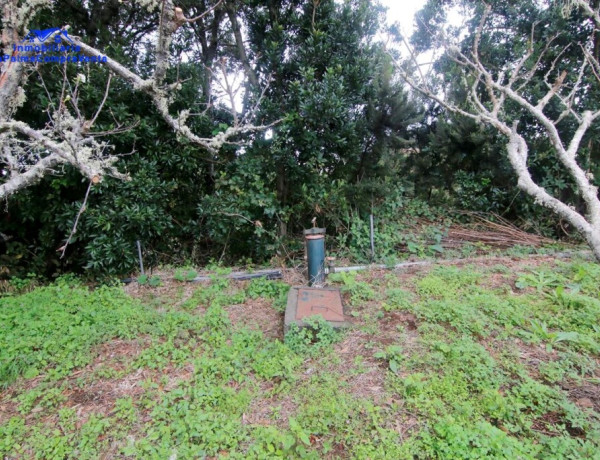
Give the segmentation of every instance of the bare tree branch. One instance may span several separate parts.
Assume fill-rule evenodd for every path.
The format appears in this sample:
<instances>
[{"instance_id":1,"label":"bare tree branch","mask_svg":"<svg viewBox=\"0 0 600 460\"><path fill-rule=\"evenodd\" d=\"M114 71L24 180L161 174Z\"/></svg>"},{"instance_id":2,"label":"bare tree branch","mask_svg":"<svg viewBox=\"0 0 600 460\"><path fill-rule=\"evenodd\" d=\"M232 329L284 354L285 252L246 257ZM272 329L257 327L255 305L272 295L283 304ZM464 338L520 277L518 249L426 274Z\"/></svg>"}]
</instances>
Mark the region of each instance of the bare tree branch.
<instances>
[{"instance_id":1,"label":"bare tree branch","mask_svg":"<svg viewBox=\"0 0 600 460\"><path fill-rule=\"evenodd\" d=\"M230 100L234 124L215 136L203 137L194 133L187 123L191 111L183 110L176 114L169 112L174 92L181 87L181 80L171 84L165 84L170 56L170 45L178 28L185 24L193 24L221 6L223 0L219 0L196 17L189 19L184 16L182 9L174 7L173 0L161 0L158 35L156 41L155 62L154 71L148 78L144 78L73 35L66 36L58 31L50 39L60 37L66 44L79 47L85 56L105 59L104 65L110 71L103 98L90 120L86 120L79 107L80 80L72 88L65 69L60 99L57 103L49 102L52 109L49 123L45 129L37 129L21 121L14 120L12 116L25 99L24 89L27 77L26 64L10 60L2 62L0 80L0 166L4 161L11 176L0 186L0 200L41 178L54 167L67 164L72 165L90 179L110 175L125 179L126 175L119 173L114 166L117 156L104 154L108 145L95 139L101 136L122 132L136 124L125 126L119 121L115 130L92 133L90 129L95 124L107 101L113 75L131 84L134 90L147 94L156 110L170 127L180 136L208 151L214 156L224 145L237 145L242 134L265 130L282 121L277 119L271 123L254 125L248 115L240 119L235 106L235 89L225 80ZM31 15L21 15L19 0L0 0L0 7L3 11L2 34L3 55L12 53L12 46L25 36ZM50 0L31 0L25 9L35 10L53 5ZM257 78L255 87L259 90ZM65 103L69 99L69 109Z\"/></svg>"},{"instance_id":2,"label":"bare tree branch","mask_svg":"<svg viewBox=\"0 0 600 460\"><path fill-rule=\"evenodd\" d=\"M86 209L87 205L88 198L94 181L92 179L89 183L84 199L77 214L71 231L65 243L58 251L62 251L60 258L64 258L66 250L77 230L78 223L81 216Z\"/></svg>"},{"instance_id":3,"label":"bare tree branch","mask_svg":"<svg viewBox=\"0 0 600 460\"><path fill-rule=\"evenodd\" d=\"M102 100L96 112L92 118L87 124L87 129L91 128L96 121L106 102L108 97L111 82L112 78L112 73L109 73L109 74L104 95Z\"/></svg>"},{"instance_id":4,"label":"bare tree branch","mask_svg":"<svg viewBox=\"0 0 600 460\"><path fill-rule=\"evenodd\" d=\"M584 237L600 262L600 202L597 188L592 184L588 173L577 163L577 155L582 141L595 120L600 118L600 107L595 111L577 109L577 101L589 71L600 83L600 64L582 45L583 55L572 79L567 83L568 71L573 72L572 58L569 62L570 69L562 69L552 84L548 83L549 75L562 66L561 57L571 45L561 49L543 78L549 90L536 101L528 89L556 37L550 38L537 57L533 45L535 27L533 23L528 48L521 57L512 62L506 62L497 78L493 78L492 73L482 62L479 47L484 28L490 16L491 7L487 5L475 33L471 55L464 54L457 45L449 41L446 35L440 43L446 50L446 55L462 68L466 75L472 80L467 89L471 107L462 108L438 95L420 73L417 79L406 66L396 62L402 78L414 89L452 112L492 126L507 137L507 155L518 178L518 186L541 204L551 209L574 226ZM587 213L583 215L567 204L554 197L534 181L528 169L528 146L525 137L520 133L516 122L509 126L506 115L501 111L505 100L512 101L521 112L535 118L550 140L558 160L573 179L577 187L576 191L585 203ZM556 125L567 116L575 123L575 128L570 138L565 138ZM600 27L600 15L584 0L571 0L595 20L596 27ZM565 109L556 121L552 120L545 110L555 98ZM414 66L417 61L414 51L409 49L409 59ZM482 99L484 94L493 109L488 108ZM529 62L532 66L529 71L521 72ZM504 81L504 75L509 75L508 80Z\"/></svg>"}]
</instances>

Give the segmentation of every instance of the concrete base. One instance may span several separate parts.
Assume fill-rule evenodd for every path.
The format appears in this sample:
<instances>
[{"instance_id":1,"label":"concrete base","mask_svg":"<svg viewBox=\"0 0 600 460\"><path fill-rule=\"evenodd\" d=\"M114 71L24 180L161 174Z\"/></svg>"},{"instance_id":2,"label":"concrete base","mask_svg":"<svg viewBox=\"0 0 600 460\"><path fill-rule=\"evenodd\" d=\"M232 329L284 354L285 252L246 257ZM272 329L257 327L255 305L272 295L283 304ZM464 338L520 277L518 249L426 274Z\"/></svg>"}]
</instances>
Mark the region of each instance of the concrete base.
<instances>
[{"instance_id":1,"label":"concrete base","mask_svg":"<svg viewBox=\"0 0 600 460\"><path fill-rule=\"evenodd\" d=\"M289 292L285 314L284 325L284 333L287 333L291 324L296 324L300 327L305 327L306 323L302 320L308 317L319 315L335 328L344 328L348 327L352 324L345 319L341 297L339 289L327 288L292 287Z\"/></svg>"}]
</instances>

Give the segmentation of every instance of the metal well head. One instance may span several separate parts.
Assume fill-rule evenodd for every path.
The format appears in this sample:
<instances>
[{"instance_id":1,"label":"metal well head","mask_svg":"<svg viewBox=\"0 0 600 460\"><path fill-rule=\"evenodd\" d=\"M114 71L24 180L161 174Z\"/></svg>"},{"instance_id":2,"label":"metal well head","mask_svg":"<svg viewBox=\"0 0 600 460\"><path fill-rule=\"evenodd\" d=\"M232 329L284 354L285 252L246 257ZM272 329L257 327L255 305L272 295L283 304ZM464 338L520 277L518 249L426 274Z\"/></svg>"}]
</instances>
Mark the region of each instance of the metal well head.
<instances>
[{"instance_id":1,"label":"metal well head","mask_svg":"<svg viewBox=\"0 0 600 460\"><path fill-rule=\"evenodd\" d=\"M308 283L310 287L314 285L318 286L323 284L325 277L325 229L315 227L304 231L308 270Z\"/></svg>"},{"instance_id":2,"label":"metal well head","mask_svg":"<svg viewBox=\"0 0 600 460\"><path fill-rule=\"evenodd\" d=\"M345 319L342 301L340 293L338 289L328 288L292 287L288 295L288 300L285 315L284 325L286 333L291 324L296 324L301 327L305 326L304 319L308 317L319 315L335 328L342 328L347 327L351 324Z\"/></svg>"}]
</instances>

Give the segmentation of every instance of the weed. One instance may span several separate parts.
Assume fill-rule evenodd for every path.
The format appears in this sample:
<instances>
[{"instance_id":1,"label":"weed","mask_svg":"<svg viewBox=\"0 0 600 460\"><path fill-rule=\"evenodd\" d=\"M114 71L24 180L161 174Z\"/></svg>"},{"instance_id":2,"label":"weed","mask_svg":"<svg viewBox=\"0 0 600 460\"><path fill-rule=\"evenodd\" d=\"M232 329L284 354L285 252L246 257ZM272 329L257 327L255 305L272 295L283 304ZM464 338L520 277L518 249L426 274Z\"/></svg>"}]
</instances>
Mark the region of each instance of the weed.
<instances>
[{"instance_id":1,"label":"weed","mask_svg":"<svg viewBox=\"0 0 600 460\"><path fill-rule=\"evenodd\" d=\"M161 278L157 275L152 275L148 281L148 285L152 287L157 287L162 285L162 283Z\"/></svg>"},{"instance_id":2,"label":"weed","mask_svg":"<svg viewBox=\"0 0 600 460\"><path fill-rule=\"evenodd\" d=\"M338 273L334 273L329 276L330 281L338 283L342 283L341 292L349 294L351 303L356 306L367 301L375 299L375 291L366 282L357 280L357 272L340 272Z\"/></svg>"},{"instance_id":3,"label":"weed","mask_svg":"<svg viewBox=\"0 0 600 460\"><path fill-rule=\"evenodd\" d=\"M185 361L189 359L192 353L191 347L186 344L178 346L174 341L170 340L164 342L157 342L153 345L143 350L133 364L133 368L142 368L157 369L161 370L167 367L171 363L177 366L181 366Z\"/></svg>"},{"instance_id":4,"label":"weed","mask_svg":"<svg viewBox=\"0 0 600 460\"><path fill-rule=\"evenodd\" d=\"M418 443L419 457L424 458L453 458L470 459L485 458L508 459L532 459L537 451L536 447L530 442L517 440L506 433L487 422L469 423L460 423L451 416L447 416L433 425L431 430L427 431L421 435Z\"/></svg>"},{"instance_id":5,"label":"weed","mask_svg":"<svg viewBox=\"0 0 600 460\"><path fill-rule=\"evenodd\" d=\"M80 451L86 452L87 450L88 455L93 454L97 455L98 445L98 441L101 435L110 427L111 423L109 419L92 413L81 429L79 441L77 448Z\"/></svg>"},{"instance_id":6,"label":"weed","mask_svg":"<svg viewBox=\"0 0 600 460\"><path fill-rule=\"evenodd\" d=\"M511 270L507 267L503 265L499 264L496 264L488 268L486 271L493 273L507 274L511 274Z\"/></svg>"},{"instance_id":7,"label":"weed","mask_svg":"<svg viewBox=\"0 0 600 460\"><path fill-rule=\"evenodd\" d=\"M441 243L448 231L436 226L429 226L424 229L425 230L422 235L407 234L406 239L406 244L408 252L415 255L420 258L431 257L443 253L444 249Z\"/></svg>"},{"instance_id":8,"label":"weed","mask_svg":"<svg viewBox=\"0 0 600 460\"><path fill-rule=\"evenodd\" d=\"M290 287L288 286L287 292L282 291L277 298L273 300L272 306L275 310L281 313L285 312L287 305L288 296L289 290Z\"/></svg>"},{"instance_id":9,"label":"weed","mask_svg":"<svg viewBox=\"0 0 600 460\"><path fill-rule=\"evenodd\" d=\"M468 242L467 242L460 247L460 257L464 258L468 258L472 257L476 255L479 249L479 247L472 243Z\"/></svg>"},{"instance_id":10,"label":"weed","mask_svg":"<svg viewBox=\"0 0 600 460\"><path fill-rule=\"evenodd\" d=\"M142 286L147 285L149 280L149 276L145 274L141 274L137 279L138 284Z\"/></svg>"},{"instance_id":11,"label":"weed","mask_svg":"<svg viewBox=\"0 0 600 460\"><path fill-rule=\"evenodd\" d=\"M280 312L285 311L288 293L290 289L289 285L285 283L277 281L271 281L264 278L257 278L252 280L246 288L245 292L248 297L255 299L261 297L259 298L273 299L273 308Z\"/></svg>"},{"instance_id":12,"label":"weed","mask_svg":"<svg viewBox=\"0 0 600 460\"><path fill-rule=\"evenodd\" d=\"M417 282L417 291L420 296L425 297L433 297L437 299L451 299L456 297L461 293L467 291L477 284L482 275L466 268L461 270L454 267L439 267Z\"/></svg>"},{"instance_id":13,"label":"weed","mask_svg":"<svg viewBox=\"0 0 600 460\"><path fill-rule=\"evenodd\" d=\"M230 285L230 281L219 274L211 275L211 280L208 286L202 285L195 289L190 298L180 304L180 308L187 310L191 310L201 306L208 307L212 305L224 306L244 303L246 296L245 291L239 290L233 290Z\"/></svg>"},{"instance_id":14,"label":"weed","mask_svg":"<svg viewBox=\"0 0 600 460\"><path fill-rule=\"evenodd\" d=\"M457 303L452 300L428 300L416 305L413 309L419 319L431 322L443 323L451 326L461 333L472 334L479 336L487 336L491 331L486 315L481 312L480 305L475 302L469 302Z\"/></svg>"},{"instance_id":15,"label":"weed","mask_svg":"<svg viewBox=\"0 0 600 460\"><path fill-rule=\"evenodd\" d=\"M153 275L151 276L147 275L143 274L145 275L140 275L137 279L138 284L142 286L146 286L155 287L161 286L162 284L161 278L157 275Z\"/></svg>"},{"instance_id":16,"label":"weed","mask_svg":"<svg viewBox=\"0 0 600 460\"><path fill-rule=\"evenodd\" d=\"M125 398L120 398L115 401L115 405L113 414L117 420L130 424L136 421L137 417L137 413L134 405L133 400L130 396Z\"/></svg>"},{"instance_id":17,"label":"weed","mask_svg":"<svg viewBox=\"0 0 600 460\"><path fill-rule=\"evenodd\" d=\"M190 281L194 280L198 276L198 272L192 268L188 267L182 267L176 269L174 273L174 279L181 282Z\"/></svg>"},{"instance_id":18,"label":"weed","mask_svg":"<svg viewBox=\"0 0 600 460\"><path fill-rule=\"evenodd\" d=\"M545 322L543 322L532 320L530 325L532 338L546 342L546 349L548 352L552 351L553 346L560 342L570 341L571 342L577 342L579 339L579 335L577 332L549 331Z\"/></svg>"},{"instance_id":19,"label":"weed","mask_svg":"<svg viewBox=\"0 0 600 460\"><path fill-rule=\"evenodd\" d=\"M547 383L555 383L563 380L567 373L567 369L564 364L556 361L550 362L543 362L538 366L538 370Z\"/></svg>"},{"instance_id":20,"label":"weed","mask_svg":"<svg viewBox=\"0 0 600 460\"><path fill-rule=\"evenodd\" d=\"M395 272L389 272L391 273L386 273L383 278L385 287L390 289L394 288L398 288L402 287L402 282Z\"/></svg>"},{"instance_id":21,"label":"weed","mask_svg":"<svg viewBox=\"0 0 600 460\"><path fill-rule=\"evenodd\" d=\"M405 310L409 310L415 302L415 296L410 292L400 288L391 288L386 291L386 299L382 306L385 311Z\"/></svg>"},{"instance_id":22,"label":"weed","mask_svg":"<svg viewBox=\"0 0 600 460\"><path fill-rule=\"evenodd\" d=\"M278 281L274 281L263 278L254 278L246 288L246 294L251 298L255 299L261 297L261 298L274 299L279 297L282 293L287 294L290 287L288 284Z\"/></svg>"},{"instance_id":23,"label":"weed","mask_svg":"<svg viewBox=\"0 0 600 460\"><path fill-rule=\"evenodd\" d=\"M376 298L376 289L386 290L382 308L374 301L353 312L364 319L369 335L356 328L346 346L356 347L352 354L330 352L340 334L321 318L309 319L310 328L291 328L284 341L265 337L260 331L231 326L225 306L254 296L273 300L274 305L283 305L288 286L264 280L248 283L243 290L235 289L219 267L209 284L197 285L188 303L165 296L147 307L125 295L121 289L106 286L92 291L73 278L65 278L52 285L0 298L0 377L4 386L12 385L0 401L0 407L15 406L18 415L0 423L0 458L100 458L106 456L144 458L361 458L402 459L435 458L596 458L600 439L597 413L584 399L596 392L600 335L599 267L582 261L561 264L550 274L524 279L536 292L488 291L478 283L486 269L442 267L409 281L419 295L406 291L406 281L393 274L369 281L354 274L338 277L344 291L357 305ZM107 380L140 374L147 375L134 392L122 395L104 415L91 413L84 424L79 421L76 407L64 407L70 390L101 377ZM99 361L84 375L77 371L95 360L97 345L119 337L130 340L141 336L145 347L137 357L124 357L116 370L113 359ZM418 317L418 328L404 335L390 336L389 321L379 322L385 310L408 310ZM386 382L372 384L372 356L390 370L377 376ZM551 346L551 354L523 344L523 339ZM35 381L11 383L19 377L41 376ZM192 314L183 310L203 306ZM494 272L509 273L496 266Z\"/></svg>"},{"instance_id":24,"label":"weed","mask_svg":"<svg viewBox=\"0 0 600 460\"><path fill-rule=\"evenodd\" d=\"M334 374L324 373L312 376L310 380L303 387L298 389L297 400L300 406L296 416L298 427L307 433L324 435L331 431L339 433L346 431L349 427L350 422L354 417L357 405L353 398L340 388L340 383ZM290 425L293 431L295 429Z\"/></svg>"},{"instance_id":25,"label":"weed","mask_svg":"<svg viewBox=\"0 0 600 460\"><path fill-rule=\"evenodd\" d=\"M200 304L203 298L203 287L198 287L193 291L191 296L187 299L179 304L180 308L187 311L197 308Z\"/></svg>"},{"instance_id":26,"label":"weed","mask_svg":"<svg viewBox=\"0 0 600 460\"><path fill-rule=\"evenodd\" d=\"M304 354L315 355L339 340L341 333L337 331L326 321L320 315L316 315L302 319L306 326L300 327L296 323L291 324L285 338L286 345L295 352L299 354Z\"/></svg>"},{"instance_id":27,"label":"weed","mask_svg":"<svg viewBox=\"0 0 600 460\"><path fill-rule=\"evenodd\" d=\"M18 410L22 414L28 414L33 408L38 400L43 394L43 390L39 389L33 389L18 396L16 399L19 404Z\"/></svg>"},{"instance_id":28,"label":"weed","mask_svg":"<svg viewBox=\"0 0 600 460\"><path fill-rule=\"evenodd\" d=\"M415 454L410 450L413 448L412 439L401 439L397 429L384 428L379 425L375 425L367 437L354 444L352 452L354 458L363 459L409 460L415 458Z\"/></svg>"},{"instance_id":29,"label":"weed","mask_svg":"<svg viewBox=\"0 0 600 460\"><path fill-rule=\"evenodd\" d=\"M541 270L521 275L516 282L516 287L520 289L524 289L528 287L534 287L538 293L549 287L557 287L561 280L556 274L548 271Z\"/></svg>"},{"instance_id":30,"label":"weed","mask_svg":"<svg viewBox=\"0 0 600 460\"><path fill-rule=\"evenodd\" d=\"M66 375L74 369L90 362L92 356L90 352L92 346L113 337L130 338L153 329L156 314L125 295L120 289L104 287L91 291L83 287L71 287L59 283L18 296L1 299L0 318L3 332L0 336L0 387L8 385L19 375L23 374L29 378L34 377L52 365L55 378Z\"/></svg>"},{"instance_id":31,"label":"weed","mask_svg":"<svg viewBox=\"0 0 600 460\"><path fill-rule=\"evenodd\" d=\"M358 375L367 373L368 371L364 361L364 357L361 355L356 355L353 362L354 367L351 371L352 375Z\"/></svg>"},{"instance_id":32,"label":"weed","mask_svg":"<svg viewBox=\"0 0 600 460\"><path fill-rule=\"evenodd\" d=\"M298 435L301 434L304 436L302 432L283 432L272 426L258 426L253 429L252 436L255 440L248 452L248 458L307 458L307 451Z\"/></svg>"},{"instance_id":33,"label":"weed","mask_svg":"<svg viewBox=\"0 0 600 460\"><path fill-rule=\"evenodd\" d=\"M28 273L25 278L14 277L9 280L6 285L3 284L1 285L0 296L6 296L20 294L31 291L40 285L40 278L36 274L32 273Z\"/></svg>"},{"instance_id":34,"label":"weed","mask_svg":"<svg viewBox=\"0 0 600 460\"><path fill-rule=\"evenodd\" d=\"M398 346L388 346L385 351L376 352L374 355L375 358L381 359L387 362L391 371L395 373L400 369L400 366L405 357L404 358L402 347Z\"/></svg>"}]
</instances>

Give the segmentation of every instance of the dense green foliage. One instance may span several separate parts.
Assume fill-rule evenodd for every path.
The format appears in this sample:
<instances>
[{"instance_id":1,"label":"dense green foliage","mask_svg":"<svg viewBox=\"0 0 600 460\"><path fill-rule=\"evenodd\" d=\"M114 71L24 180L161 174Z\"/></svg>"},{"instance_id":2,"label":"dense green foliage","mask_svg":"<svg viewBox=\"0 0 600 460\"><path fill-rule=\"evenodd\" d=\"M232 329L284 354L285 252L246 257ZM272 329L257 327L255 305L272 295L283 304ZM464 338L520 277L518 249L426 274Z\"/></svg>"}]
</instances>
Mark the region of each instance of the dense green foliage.
<instances>
[{"instance_id":1,"label":"dense green foliage","mask_svg":"<svg viewBox=\"0 0 600 460\"><path fill-rule=\"evenodd\" d=\"M189 124L199 136L212 136L232 125L233 117L212 74L222 67L243 79L238 118L248 116L257 100L256 123L276 123L266 132L244 134L215 154L204 151L177 137L154 110L147 97L113 77L105 108L95 123L99 132L119 131L107 137L120 157L120 170L130 173L131 181L107 179L91 189L88 203L63 258L61 249L71 231L88 185L77 174L67 169L10 198L0 214L0 276L22 276L31 272L54 277L67 270L95 275L128 275L137 268L136 240L142 241L146 266L165 264L198 266L213 260L230 263L293 259L302 253L300 233L315 217L319 226L327 228L332 253L360 262L372 261L369 237L369 213L375 215L375 260L392 261L402 252L422 256L438 256L450 209L496 212L526 228L558 237L571 230L516 189L515 177L506 158L504 141L492 130L448 114L408 93L394 72L394 66L381 39L384 28L384 10L375 0L275 0L265 3L252 0L226 0L199 21L179 28L171 48L173 58L166 82L182 82L170 110L190 110ZM106 0L82 4L61 0L54 5L73 32L142 75L149 73L153 56L148 44L157 27L157 12L148 11L141 3ZM490 65L518 55L530 35L532 21L539 21L535 39L541 43L558 31L557 48L582 36L576 9L567 19L556 9L534 2L493 2L494 19L484 31L481 50ZM46 107L56 103L64 79L78 86L80 105L92 111L103 97L109 73L103 67L53 66L42 66L29 77L26 102L19 116L39 128L47 122ZM534 178L547 190L576 207L582 205L572 197L571 184L551 156L548 140L538 135L533 120L525 120L533 145L530 164ZM419 52L433 46L427 27L445 24L447 7L461 5L469 13L462 46L469 47L482 14L481 2L430 0L419 14L422 20L411 41ZM458 104L468 104L455 67L444 55L434 63L441 91ZM596 176L598 149L593 128L580 155L583 165ZM55 25L54 11L41 10L32 24L41 28ZM204 12L208 4L186 1L178 2L188 16ZM423 234L416 234L413 223L421 217L434 222ZM245 54L240 53L235 24L241 29ZM539 65L548 67L557 54L553 51ZM541 91L537 81L531 91Z\"/></svg>"},{"instance_id":2,"label":"dense green foliage","mask_svg":"<svg viewBox=\"0 0 600 460\"><path fill-rule=\"evenodd\" d=\"M129 183L109 179L91 189L88 205L64 259L57 250L67 238L87 187L74 172L50 178L10 199L2 220L2 263L14 277L33 271L50 275L66 270L124 274L136 267L135 240L142 241L147 264L191 262L197 264L216 256L232 261L249 258L259 262L298 249L296 234L316 215L320 224L347 238L373 205L391 193L402 194L395 151L409 144L410 125L418 120L418 110L394 78L392 66L376 36L381 29L383 10L369 0L307 2L296 0L271 1L268 8L251 1L227 1L202 20L178 31L172 50L175 56L194 56L171 69L169 78L184 81L172 108L201 113L190 120L198 135L211 136L228 127L232 118L218 98L218 87L209 71L226 61L232 72L244 71L246 89L240 118L248 112L265 87L257 118L266 123L281 120L269 133L252 134L241 139L245 147L229 146L213 156L177 139L143 97L121 82L113 83L106 106L97 122L99 131L130 125L134 128L111 136L116 152L124 154L119 167L131 175ZM74 32L143 74L151 56L138 52L157 25L155 16L136 3L115 5L107 0L100 16L94 4L75 8L67 1L55 6L68 12L60 19L70 23ZM43 110L64 80L61 69L47 65L29 80L27 101L20 114L36 126L45 123ZM85 68L86 80L79 90L83 104L94 108L103 95L108 73L103 68ZM232 18L245 27L249 65L231 45L235 40ZM35 22L43 28L54 20L50 11L41 11ZM81 68L66 66L67 79L75 79ZM180 2L185 12L200 8L192 2ZM90 29L90 17L101 16L101 23Z\"/></svg>"}]
</instances>

